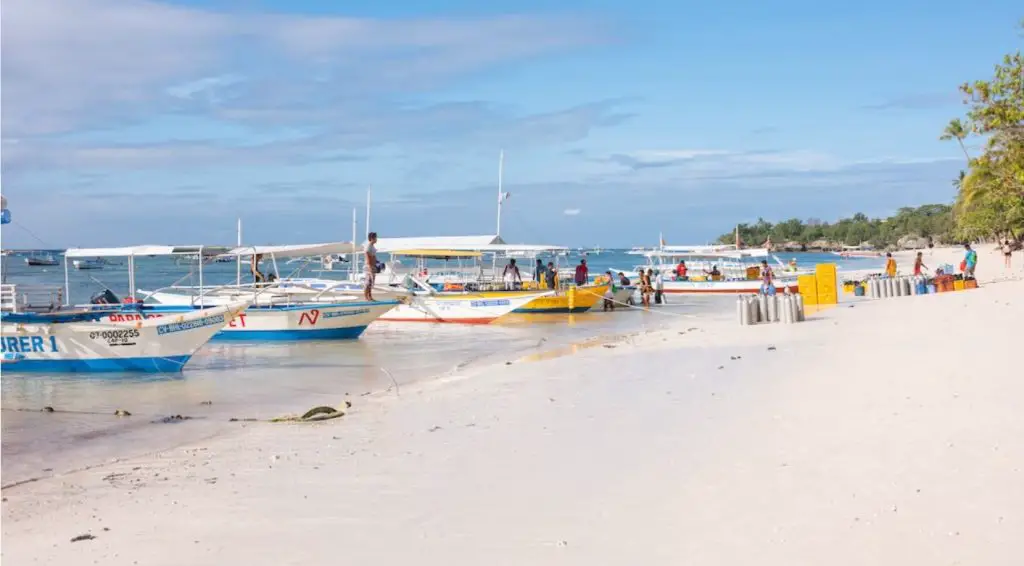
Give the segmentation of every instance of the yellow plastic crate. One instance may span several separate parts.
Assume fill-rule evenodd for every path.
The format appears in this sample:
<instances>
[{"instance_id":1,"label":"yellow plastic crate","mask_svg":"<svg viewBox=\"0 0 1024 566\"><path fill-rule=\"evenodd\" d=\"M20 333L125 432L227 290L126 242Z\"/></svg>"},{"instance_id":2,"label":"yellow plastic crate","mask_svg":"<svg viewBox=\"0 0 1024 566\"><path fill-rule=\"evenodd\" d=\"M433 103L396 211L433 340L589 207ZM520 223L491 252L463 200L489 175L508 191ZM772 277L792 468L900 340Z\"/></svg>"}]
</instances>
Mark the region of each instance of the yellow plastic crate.
<instances>
[{"instance_id":1,"label":"yellow plastic crate","mask_svg":"<svg viewBox=\"0 0 1024 566\"><path fill-rule=\"evenodd\" d=\"M804 303L813 305L818 304L817 277L813 274L798 275L798 286L800 294L804 297Z\"/></svg>"},{"instance_id":2,"label":"yellow plastic crate","mask_svg":"<svg viewBox=\"0 0 1024 566\"><path fill-rule=\"evenodd\" d=\"M965 289L965 284L964 280L954 280L953 283L953 287L954 291L960 291Z\"/></svg>"}]
</instances>

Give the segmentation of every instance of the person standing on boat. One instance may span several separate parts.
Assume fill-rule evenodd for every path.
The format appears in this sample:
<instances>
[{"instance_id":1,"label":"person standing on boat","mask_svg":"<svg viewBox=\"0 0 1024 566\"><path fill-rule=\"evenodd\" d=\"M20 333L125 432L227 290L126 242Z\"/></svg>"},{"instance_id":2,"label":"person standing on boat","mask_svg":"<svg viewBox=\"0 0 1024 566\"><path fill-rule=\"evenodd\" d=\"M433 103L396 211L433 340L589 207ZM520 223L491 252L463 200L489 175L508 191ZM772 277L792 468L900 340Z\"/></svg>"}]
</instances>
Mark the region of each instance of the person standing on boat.
<instances>
[{"instance_id":1,"label":"person standing on boat","mask_svg":"<svg viewBox=\"0 0 1024 566\"><path fill-rule=\"evenodd\" d=\"M364 300L374 302L372 292L378 267L377 258L377 251L375 245L377 241L377 232L370 232L367 237L367 241L364 246L365 279L364 284Z\"/></svg>"},{"instance_id":2,"label":"person standing on boat","mask_svg":"<svg viewBox=\"0 0 1024 566\"><path fill-rule=\"evenodd\" d=\"M251 261L251 271L254 278L254 283L258 285L266 280L264 276L259 269L259 264L262 258L262 254L253 254Z\"/></svg>"},{"instance_id":3,"label":"person standing on boat","mask_svg":"<svg viewBox=\"0 0 1024 566\"><path fill-rule=\"evenodd\" d=\"M548 262L547 268L544 272L544 275L547 288L552 290L557 289L558 285L557 276L557 270L556 270L553 262Z\"/></svg>"},{"instance_id":4,"label":"person standing on boat","mask_svg":"<svg viewBox=\"0 0 1024 566\"><path fill-rule=\"evenodd\" d=\"M536 264L534 270L533 278L536 283L541 284L544 280L545 273L546 271L542 260L539 257L536 261Z\"/></svg>"},{"instance_id":5,"label":"person standing on boat","mask_svg":"<svg viewBox=\"0 0 1024 566\"><path fill-rule=\"evenodd\" d=\"M508 264L504 267L503 276L505 290L510 291L515 290L517 280L521 286L522 280L518 266L516 264L515 259L510 259Z\"/></svg>"},{"instance_id":6,"label":"person standing on boat","mask_svg":"<svg viewBox=\"0 0 1024 566\"><path fill-rule=\"evenodd\" d=\"M767 260L762 260L761 265L761 278L762 280L761 293L767 295L774 295L776 291L773 281L774 275L772 269L768 264Z\"/></svg>"},{"instance_id":7,"label":"person standing on boat","mask_svg":"<svg viewBox=\"0 0 1024 566\"><path fill-rule=\"evenodd\" d=\"M680 261L675 270L676 274L677 280L683 281L687 280L687 272L688 270L684 260L680 260Z\"/></svg>"},{"instance_id":8,"label":"person standing on boat","mask_svg":"<svg viewBox=\"0 0 1024 566\"><path fill-rule=\"evenodd\" d=\"M580 263L575 270L574 281L577 286L581 286L586 285L589 280L589 273L586 261L586 259L581 259Z\"/></svg>"}]
</instances>

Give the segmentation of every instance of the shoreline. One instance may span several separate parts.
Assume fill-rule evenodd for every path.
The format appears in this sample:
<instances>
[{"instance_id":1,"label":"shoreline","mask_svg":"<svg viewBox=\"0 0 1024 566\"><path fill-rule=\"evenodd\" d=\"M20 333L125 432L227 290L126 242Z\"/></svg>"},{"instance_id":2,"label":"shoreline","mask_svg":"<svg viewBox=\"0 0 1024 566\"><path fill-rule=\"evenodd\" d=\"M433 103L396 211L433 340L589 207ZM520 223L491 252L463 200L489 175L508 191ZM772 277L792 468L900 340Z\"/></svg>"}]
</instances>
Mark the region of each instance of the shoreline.
<instances>
[{"instance_id":1,"label":"shoreline","mask_svg":"<svg viewBox=\"0 0 1024 566\"><path fill-rule=\"evenodd\" d=\"M261 403L248 412L236 414L225 407L215 393L209 394L214 400L194 401L186 406L181 400L166 407L171 411L140 412L136 401L126 392L121 402L100 400L100 406L88 406L86 410L66 409L51 400L43 404L55 407L56 413L43 414L43 407L5 407L2 412L14 418L37 419L42 423L53 424L55 419L80 419L67 425L73 432L61 434L68 437L71 451L81 454L52 462L41 448L27 454L10 451L9 436L17 436L19 432L4 428L5 455L12 459L31 457L36 472L27 472L24 465L17 469L5 471L2 489L97 468L108 464L177 449L198 442L220 438L236 432L237 421L267 420L322 404L334 405L341 399L354 401L389 394L394 390L425 382L447 383L482 368L513 363L532 357L545 358L550 353L575 348L592 341L603 342L615 339L622 333L600 325L592 335L583 325L584 338L556 334L540 336L525 343L501 342L506 347L497 351L486 350L470 353L446 369L437 367L424 373L414 371L399 375L400 385L386 364L365 368L365 373L376 375L376 380L360 391L360 383L351 383L348 391L336 393L291 393L291 399L266 406ZM191 374L222 366L215 353L205 353L198 367L186 371ZM553 329L591 315L553 316L549 321ZM384 333L404 332L401 322L383 325ZM627 334L650 332L650 322L640 321L639 328ZM496 331L515 330L521 327L514 323L496 326ZM114 409L125 409L132 413L131 417L115 418ZM184 415L185 420L167 423L160 420L176 414ZM187 375L166 377L156 381L188 379ZM216 350L229 349L238 345L217 345ZM648 316L637 309L628 316ZM230 367L230 371L243 372L244 367ZM148 381L153 378L145 377L133 381ZM74 432L77 428L87 429L79 433ZM76 442L79 435L84 442Z\"/></svg>"},{"instance_id":2,"label":"shoreline","mask_svg":"<svg viewBox=\"0 0 1024 566\"><path fill-rule=\"evenodd\" d=\"M423 559L451 564L736 563L1009 563L1024 550L1024 494L1015 488L1024 477L1024 426L1015 404L1024 387L1010 361L1024 301L1024 281L985 284L992 273L979 271L984 285L975 291L839 304L800 324L739 327L728 314L678 321L661 330L620 336L610 348L590 346L552 359L483 365L458 374L456 379L419 381L396 392L355 398L350 415L321 424L241 423L236 434L4 490L3 555L14 562L94 559L113 564L180 562L207 565L242 559L257 564L295 563L335 555L387 564ZM67 542L87 532L96 540Z\"/></svg>"}]
</instances>

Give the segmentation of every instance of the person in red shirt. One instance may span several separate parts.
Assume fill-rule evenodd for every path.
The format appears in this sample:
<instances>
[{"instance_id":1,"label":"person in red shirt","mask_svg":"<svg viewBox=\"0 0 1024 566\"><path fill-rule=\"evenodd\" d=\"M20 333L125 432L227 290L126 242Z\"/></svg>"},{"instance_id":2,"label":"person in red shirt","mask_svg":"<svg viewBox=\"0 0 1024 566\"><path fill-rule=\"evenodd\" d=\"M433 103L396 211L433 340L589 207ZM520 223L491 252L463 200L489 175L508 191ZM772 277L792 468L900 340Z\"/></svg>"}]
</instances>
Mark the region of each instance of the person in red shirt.
<instances>
[{"instance_id":1,"label":"person in red shirt","mask_svg":"<svg viewBox=\"0 0 1024 566\"><path fill-rule=\"evenodd\" d=\"M678 280L687 280L687 272L688 270L686 266L685 261L681 260L680 261L676 268L676 275Z\"/></svg>"},{"instance_id":2,"label":"person in red shirt","mask_svg":"<svg viewBox=\"0 0 1024 566\"><path fill-rule=\"evenodd\" d=\"M585 259L581 259L580 263L575 270L574 281L577 286L581 286L586 285L589 280L589 274L587 265Z\"/></svg>"}]
</instances>

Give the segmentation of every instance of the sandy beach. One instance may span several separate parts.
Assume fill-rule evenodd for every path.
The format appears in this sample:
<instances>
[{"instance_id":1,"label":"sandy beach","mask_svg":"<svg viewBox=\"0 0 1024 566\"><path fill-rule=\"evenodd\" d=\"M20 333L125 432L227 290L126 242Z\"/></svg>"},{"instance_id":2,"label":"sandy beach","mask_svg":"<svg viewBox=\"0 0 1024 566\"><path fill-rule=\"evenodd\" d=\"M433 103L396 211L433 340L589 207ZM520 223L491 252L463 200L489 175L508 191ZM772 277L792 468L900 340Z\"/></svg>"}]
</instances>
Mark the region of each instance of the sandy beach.
<instances>
[{"instance_id":1,"label":"sandy beach","mask_svg":"<svg viewBox=\"0 0 1024 566\"><path fill-rule=\"evenodd\" d=\"M1018 351L1024 303L1024 280L1003 276L1001 257L982 248L978 272L981 289L955 293L847 303L812 315L804 324L739 327L731 314L675 318L668 328L491 364L355 399L347 416L320 424L236 422L227 434L183 447L3 489L2 559L9 564L195 565L240 563L258 565L350 563L475 565L480 564L1017 564L1024 553L1024 430L1019 400L1024 394ZM963 250L936 249L925 262L958 264ZM911 252L900 252L901 271L909 273Z\"/></svg>"}]
</instances>

